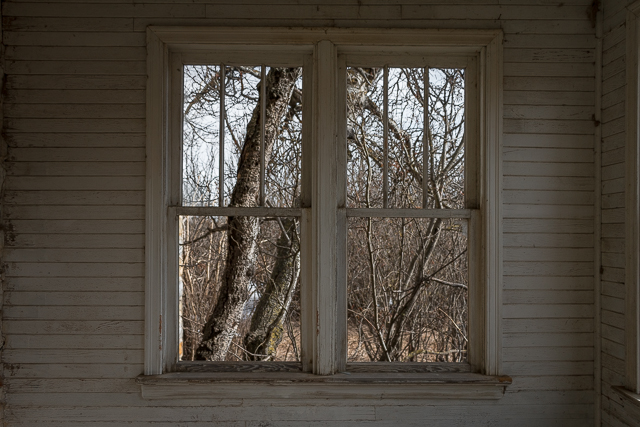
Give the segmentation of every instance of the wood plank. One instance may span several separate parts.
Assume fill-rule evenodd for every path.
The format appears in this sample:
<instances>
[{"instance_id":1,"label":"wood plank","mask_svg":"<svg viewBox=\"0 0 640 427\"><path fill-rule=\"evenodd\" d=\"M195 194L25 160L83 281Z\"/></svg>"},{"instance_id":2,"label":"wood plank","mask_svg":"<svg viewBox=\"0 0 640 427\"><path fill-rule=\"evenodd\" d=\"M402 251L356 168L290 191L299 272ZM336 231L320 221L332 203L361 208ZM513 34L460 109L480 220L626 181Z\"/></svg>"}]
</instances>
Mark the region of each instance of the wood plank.
<instances>
[{"instance_id":1,"label":"wood plank","mask_svg":"<svg viewBox=\"0 0 640 427\"><path fill-rule=\"evenodd\" d=\"M541 218L564 219L572 218L577 219L586 219L593 218L594 214L592 206L543 205L539 204L504 204L503 211L504 218Z\"/></svg>"},{"instance_id":2,"label":"wood plank","mask_svg":"<svg viewBox=\"0 0 640 427\"><path fill-rule=\"evenodd\" d=\"M616 193L614 194L602 195L602 208L607 209L619 208L624 207L624 193Z\"/></svg>"},{"instance_id":3,"label":"wood plank","mask_svg":"<svg viewBox=\"0 0 640 427\"><path fill-rule=\"evenodd\" d=\"M503 302L506 304L556 304L593 304L594 300L594 294L592 290L542 290L506 289L503 294Z\"/></svg>"},{"instance_id":4,"label":"wood plank","mask_svg":"<svg viewBox=\"0 0 640 427\"><path fill-rule=\"evenodd\" d=\"M538 120L516 119L506 119L504 122L504 131L508 133L549 133L564 134L587 135L593 134L594 126L594 121L564 120Z\"/></svg>"},{"instance_id":5,"label":"wood plank","mask_svg":"<svg viewBox=\"0 0 640 427\"><path fill-rule=\"evenodd\" d=\"M112 233L116 234L129 233L142 233L144 229L144 221L140 220L14 220L11 222L14 233L37 233L66 234L82 234L86 233L93 234L98 231L102 234L107 234Z\"/></svg>"},{"instance_id":6,"label":"wood plank","mask_svg":"<svg viewBox=\"0 0 640 427\"><path fill-rule=\"evenodd\" d=\"M524 147L505 147L503 150L503 160L507 162L536 162L559 163L586 163L590 164L594 162L593 148L556 148ZM587 165L579 165L586 170L592 169Z\"/></svg>"},{"instance_id":7,"label":"wood plank","mask_svg":"<svg viewBox=\"0 0 640 427\"><path fill-rule=\"evenodd\" d=\"M250 420L261 421L271 420L318 421L344 420L351 421L372 421L376 419L375 411L373 406L352 407L330 406L321 407L289 406L278 405L261 407L261 411L248 411L243 407L210 407L201 407L197 413L185 414L169 406L116 408L110 407L88 407L81 410L67 407L43 407L36 415L30 407L12 407L14 416L25 421L36 420L41 417L53 421L76 421L87 422L100 421L106 419L123 422L133 419L140 419L150 422L169 422L179 423L183 421L208 421L215 420L216 423L220 421ZM466 408L458 409L457 417Z\"/></svg>"},{"instance_id":8,"label":"wood plank","mask_svg":"<svg viewBox=\"0 0 640 427\"><path fill-rule=\"evenodd\" d=\"M511 76L547 76L551 77L570 76L574 76L585 77L594 76L595 72L594 65L587 63L565 63L561 62L555 63L505 62L504 65L504 74ZM523 39L529 38L529 35L522 35ZM555 33L549 37L556 37Z\"/></svg>"},{"instance_id":9,"label":"wood plank","mask_svg":"<svg viewBox=\"0 0 640 427\"><path fill-rule=\"evenodd\" d=\"M36 277L40 276L51 277L103 277L107 276L111 277L144 277L144 263L45 263L41 262L37 263L32 263L23 262L19 263L11 263L7 264L6 272L7 276L16 277Z\"/></svg>"},{"instance_id":10,"label":"wood plank","mask_svg":"<svg viewBox=\"0 0 640 427\"><path fill-rule=\"evenodd\" d=\"M593 361L546 361L528 361L522 362L518 361L512 362L504 361L503 365L506 371L512 372L514 376L519 375L537 375L544 376L567 375L588 375L593 373Z\"/></svg>"},{"instance_id":11,"label":"wood plank","mask_svg":"<svg viewBox=\"0 0 640 427\"><path fill-rule=\"evenodd\" d=\"M16 148L31 148L35 147L48 148L76 148L80 149L93 148L133 148L137 147L141 148L145 148L145 134L84 134L74 133L66 134L62 133L48 134L23 134L7 134L6 140L9 146ZM144 161L143 157L140 161Z\"/></svg>"},{"instance_id":12,"label":"wood plank","mask_svg":"<svg viewBox=\"0 0 640 427\"><path fill-rule=\"evenodd\" d=\"M538 390L536 391L551 390L555 391L562 390L593 390L593 375L583 376L570 376L558 375L556 376L546 376L542 377L538 376L522 376L518 377L516 382L510 386L510 390L514 391L514 392L522 390Z\"/></svg>"},{"instance_id":13,"label":"wood plank","mask_svg":"<svg viewBox=\"0 0 640 427\"><path fill-rule=\"evenodd\" d=\"M38 364L29 364L25 363L5 365L4 375L16 378L76 378L80 379L89 378L127 378L138 375L143 372L143 363L133 363L129 362L124 364L93 364L89 363L65 364L52 364L48 363Z\"/></svg>"},{"instance_id":14,"label":"wood plank","mask_svg":"<svg viewBox=\"0 0 640 427\"><path fill-rule=\"evenodd\" d=\"M605 239L602 239L601 245L603 253L611 253L624 254L625 248L625 244L624 239L620 238L609 238Z\"/></svg>"},{"instance_id":15,"label":"wood plank","mask_svg":"<svg viewBox=\"0 0 640 427\"><path fill-rule=\"evenodd\" d=\"M623 224L625 221L625 212L623 208L617 208L613 209L602 209L602 223L610 223Z\"/></svg>"},{"instance_id":16,"label":"wood plank","mask_svg":"<svg viewBox=\"0 0 640 427\"><path fill-rule=\"evenodd\" d=\"M86 18L81 19L64 17L61 18L16 16L10 17L4 17L3 24L3 28L7 31L47 31L56 32L60 31L77 32L88 32L103 31L107 32L122 31L128 32L133 30L133 21L130 17L124 18Z\"/></svg>"},{"instance_id":17,"label":"wood plank","mask_svg":"<svg viewBox=\"0 0 640 427\"><path fill-rule=\"evenodd\" d=\"M79 60L73 61L60 61L14 60L5 62L5 72L18 75L25 74L47 74L51 75L55 74L72 75L78 74L107 75L119 74L120 75L146 75L146 62L142 61L83 61Z\"/></svg>"},{"instance_id":18,"label":"wood plank","mask_svg":"<svg viewBox=\"0 0 640 427\"><path fill-rule=\"evenodd\" d=\"M146 47L57 47L59 46L45 48L34 46L7 46L5 53L5 58L9 60L52 60L56 61L65 60L124 60L141 61L146 58Z\"/></svg>"},{"instance_id":19,"label":"wood plank","mask_svg":"<svg viewBox=\"0 0 640 427\"><path fill-rule=\"evenodd\" d=\"M145 94L144 90L43 90L26 90L12 90L7 92L4 98L6 102L38 104L47 103L52 103L57 104L63 101L68 104L78 103L82 104L109 103L121 104L126 103L134 103L139 104L144 102Z\"/></svg>"},{"instance_id":20,"label":"wood plank","mask_svg":"<svg viewBox=\"0 0 640 427\"><path fill-rule=\"evenodd\" d=\"M616 119L623 117L625 113L625 104L623 100L620 102L610 106L602 111L602 123L608 123Z\"/></svg>"},{"instance_id":21,"label":"wood plank","mask_svg":"<svg viewBox=\"0 0 640 427\"><path fill-rule=\"evenodd\" d=\"M37 248L10 248L3 254L3 258L8 262L97 262L95 263L103 262L107 263L120 262L144 262L144 251L139 249L110 249L106 248L96 249L63 249L57 248L53 249Z\"/></svg>"},{"instance_id":22,"label":"wood plank","mask_svg":"<svg viewBox=\"0 0 640 427\"><path fill-rule=\"evenodd\" d=\"M564 48L594 49L596 44L595 38L591 35L561 34L546 35L532 34L513 34L505 33L504 44L505 48L513 49L514 48L557 48L560 46Z\"/></svg>"},{"instance_id":23,"label":"wood plank","mask_svg":"<svg viewBox=\"0 0 640 427\"><path fill-rule=\"evenodd\" d=\"M78 321L54 321L32 320L4 320L5 333L9 335L17 334L22 335L28 334L36 336L43 335L76 335L95 334L96 336L107 335L142 335L144 331L144 321L92 321L88 320Z\"/></svg>"},{"instance_id":24,"label":"wood plank","mask_svg":"<svg viewBox=\"0 0 640 427\"><path fill-rule=\"evenodd\" d=\"M504 219L504 233L516 233L520 232L527 233L548 233L554 231L558 231L564 233L593 233L593 222L588 220L546 219Z\"/></svg>"},{"instance_id":25,"label":"wood plank","mask_svg":"<svg viewBox=\"0 0 640 427\"><path fill-rule=\"evenodd\" d=\"M98 306L5 306L3 311L5 319L46 320L140 320L144 319L144 305L137 306L108 306L104 307ZM67 349L62 351L70 353Z\"/></svg>"},{"instance_id":26,"label":"wood plank","mask_svg":"<svg viewBox=\"0 0 640 427\"><path fill-rule=\"evenodd\" d=\"M594 187L594 180L590 177L534 177L504 176L504 190L514 189L521 190L548 190L571 191L592 191Z\"/></svg>"},{"instance_id":27,"label":"wood plank","mask_svg":"<svg viewBox=\"0 0 640 427\"><path fill-rule=\"evenodd\" d=\"M144 176L145 168L144 162L136 161L130 162L87 162L83 163L79 162L7 162L6 167L8 174L12 176L83 176Z\"/></svg>"},{"instance_id":28,"label":"wood plank","mask_svg":"<svg viewBox=\"0 0 640 427\"><path fill-rule=\"evenodd\" d=\"M537 119L573 120L590 120L593 114L593 107L589 106L542 106L538 105L534 106L526 105L505 105L504 110L504 118L512 119L514 118Z\"/></svg>"},{"instance_id":29,"label":"wood plank","mask_svg":"<svg viewBox=\"0 0 640 427\"><path fill-rule=\"evenodd\" d=\"M504 350L503 356L506 361L533 362L542 361L594 361L593 347L537 347L535 348L508 348Z\"/></svg>"},{"instance_id":30,"label":"wood plank","mask_svg":"<svg viewBox=\"0 0 640 427\"><path fill-rule=\"evenodd\" d=\"M54 90L59 89L68 90L142 90L146 88L146 76L124 75L35 75L12 75L7 78L6 87L7 90L33 90L37 89Z\"/></svg>"},{"instance_id":31,"label":"wood plank","mask_svg":"<svg viewBox=\"0 0 640 427\"><path fill-rule=\"evenodd\" d=\"M587 92L593 93L594 87L594 81L593 77L535 77L529 76L525 77L515 76L505 76L504 81L504 91L520 90L538 91L564 91Z\"/></svg>"},{"instance_id":32,"label":"wood plank","mask_svg":"<svg viewBox=\"0 0 640 427\"><path fill-rule=\"evenodd\" d=\"M39 233L40 234L21 234L17 235L9 234L7 237L7 246L13 247L36 248L135 248L144 249L144 233L132 234L85 234L81 235L77 234L72 235ZM86 286L90 286L87 282Z\"/></svg>"},{"instance_id":33,"label":"wood plank","mask_svg":"<svg viewBox=\"0 0 640 427\"><path fill-rule=\"evenodd\" d=\"M180 5L162 4L153 5L141 4L101 4L89 3L85 4L39 3L20 2L18 3L8 3L3 9L3 15L9 17L15 16L54 17L72 17L81 18L102 17L106 18L119 17L154 17L159 16L196 17L205 16L205 4L184 4Z\"/></svg>"},{"instance_id":34,"label":"wood plank","mask_svg":"<svg viewBox=\"0 0 640 427\"><path fill-rule=\"evenodd\" d=\"M126 392L135 392L140 393L140 388L131 378L121 379L95 379L91 378L79 379L35 379L5 378L4 383L9 391L14 394L23 393L44 393L48 394L59 393L86 393L107 392L111 393Z\"/></svg>"},{"instance_id":35,"label":"wood plank","mask_svg":"<svg viewBox=\"0 0 640 427\"><path fill-rule=\"evenodd\" d=\"M505 261L591 261L594 256L593 248L519 248L511 247L508 251L505 251L504 258Z\"/></svg>"},{"instance_id":36,"label":"wood plank","mask_svg":"<svg viewBox=\"0 0 640 427\"><path fill-rule=\"evenodd\" d=\"M532 277L522 276L510 276L504 275L504 289L508 289L535 290L539 289L548 290L593 290L593 281L592 277L566 277L544 276L536 276Z\"/></svg>"},{"instance_id":37,"label":"wood plank","mask_svg":"<svg viewBox=\"0 0 640 427\"><path fill-rule=\"evenodd\" d=\"M536 48L507 49L504 49L504 58L505 62L526 63L593 63L595 52L593 49L580 49L560 48L552 49Z\"/></svg>"},{"instance_id":38,"label":"wood plank","mask_svg":"<svg viewBox=\"0 0 640 427\"><path fill-rule=\"evenodd\" d=\"M607 108L620 102L621 99L624 99L625 93L625 87L621 87L614 90L608 93L603 93L602 102L602 108Z\"/></svg>"},{"instance_id":39,"label":"wood plank","mask_svg":"<svg viewBox=\"0 0 640 427\"><path fill-rule=\"evenodd\" d=\"M68 191L89 191L96 190L100 191L104 190L111 191L143 191L145 188L145 177L141 176L112 176L108 178L86 176L81 179L76 177L54 176L49 176L45 178L34 176L8 176L6 179L6 189L13 191L26 191L35 190L40 191L64 189Z\"/></svg>"},{"instance_id":40,"label":"wood plank","mask_svg":"<svg viewBox=\"0 0 640 427\"><path fill-rule=\"evenodd\" d=\"M96 147L76 148L48 148L35 147L31 148L15 148L11 150L10 156L13 161L32 162L53 162L57 161L68 162L133 162L145 162L145 151L143 147L129 148L122 147L116 148L100 148ZM114 123L108 120L104 123ZM83 138L90 138L86 134Z\"/></svg>"},{"instance_id":41,"label":"wood plank","mask_svg":"<svg viewBox=\"0 0 640 427\"><path fill-rule=\"evenodd\" d=\"M540 91L518 90L504 90L503 95L505 105L538 105L561 106L567 105L584 106L589 106L593 105L594 98L593 94L586 92L560 91Z\"/></svg>"},{"instance_id":42,"label":"wood plank","mask_svg":"<svg viewBox=\"0 0 640 427\"><path fill-rule=\"evenodd\" d=\"M60 349L69 351L75 349L138 349L142 350L144 347L144 336L141 334L100 335L89 332L89 334L73 334L59 335L53 334L43 335L21 334L9 334L5 335L6 341L5 348L10 349Z\"/></svg>"},{"instance_id":43,"label":"wood plank","mask_svg":"<svg viewBox=\"0 0 640 427\"><path fill-rule=\"evenodd\" d=\"M104 133L139 133L144 131L145 127L145 119L67 119L63 120L57 119L25 119L9 118L5 120L5 129L9 132L25 132L29 133L36 132L40 133L59 132L79 132L83 133L87 132Z\"/></svg>"},{"instance_id":44,"label":"wood plank","mask_svg":"<svg viewBox=\"0 0 640 427\"><path fill-rule=\"evenodd\" d=\"M503 329L505 333L529 332L538 333L548 333L555 332L559 333L582 332L593 332L593 319L505 319Z\"/></svg>"},{"instance_id":45,"label":"wood plank","mask_svg":"<svg viewBox=\"0 0 640 427\"><path fill-rule=\"evenodd\" d=\"M77 292L61 291L49 292L42 290L35 292L21 291L10 291L4 293L4 304L11 307L16 306L33 306L37 307L60 306L144 306L144 296L142 292L117 292L115 291L103 292L94 291L90 292Z\"/></svg>"},{"instance_id":46,"label":"wood plank","mask_svg":"<svg viewBox=\"0 0 640 427\"><path fill-rule=\"evenodd\" d=\"M146 35L142 33L128 32L85 32L80 38L76 33L70 32L39 32L31 31L27 32L21 31L17 32L5 31L3 35L4 41L7 45L18 46L122 46L146 46ZM571 39L576 43L580 43L580 37L586 36L575 36Z\"/></svg>"},{"instance_id":47,"label":"wood plank","mask_svg":"<svg viewBox=\"0 0 640 427\"><path fill-rule=\"evenodd\" d=\"M5 117L18 118L68 118L72 119L87 118L99 119L112 118L145 118L145 104L71 104L44 104L40 105L26 104L12 104L6 103L4 106Z\"/></svg>"},{"instance_id":48,"label":"wood plank","mask_svg":"<svg viewBox=\"0 0 640 427\"><path fill-rule=\"evenodd\" d=\"M129 363L140 364L143 360L143 351L139 350L122 350L124 349L112 350L103 349L97 350L84 350L78 349L72 352L61 349L44 349L14 350L8 349L3 351L3 359L5 363L22 364L84 364L88 363L97 364L122 364Z\"/></svg>"},{"instance_id":49,"label":"wood plank","mask_svg":"<svg viewBox=\"0 0 640 427\"><path fill-rule=\"evenodd\" d=\"M594 144L592 136L584 135L568 135L546 134L528 134L506 133L504 136L504 145L505 149L512 147L550 148L592 149Z\"/></svg>"},{"instance_id":50,"label":"wood plank","mask_svg":"<svg viewBox=\"0 0 640 427\"><path fill-rule=\"evenodd\" d=\"M504 304L502 310L504 318L527 318L531 319L540 318L592 318L594 313L593 304L577 304L573 305L565 304L559 304L555 305L551 304L545 305L538 304L534 305L528 304Z\"/></svg>"},{"instance_id":51,"label":"wood plank","mask_svg":"<svg viewBox=\"0 0 640 427\"><path fill-rule=\"evenodd\" d=\"M130 205L144 206L144 192L140 191L37 191L30 191L26 192L20 191L15 192L11 191L5 192L5 202L8 204L33 205ZM130 229L121 232L136 232ZM38 233L47 232L40 229Z\"/></svg>"},{"instance_id":52,"label":"wood plank","mask_svg":"<svg viewBox=\"0 0 640 427\"><path fill-rule=\"evenodd\" d=\"M564 205L568 206L573 205L583 206L583 210L588 210L593 204L594 196L593 192L582 191L578 192L574 191L542 191L528 190L524 191L520 190L505 190L503 193L503 201L507 204L550 205Z\"/></svg>"},{"instance_id":53,"label":"wood plank","mask_svg":"<svg viewBox=\"0 0 640 427\"><path fill-rule=\"evenodd\" d=\"M506 233L503 235L505 248L569 248L593 248L593 236L585 234L549 233Z\"/></svg>"},{"instance_id":54,"label":"wood plank","mask_svg":"<svg viewBox=\"0 0 640 427\"><path fill-rule=\"evenodd\" d=\"M5 206L5 218L10 219L38 219L51 220L58 219L62 220L67 219L84 219L88 220L103 219L115 220L119 219L123 220L130 219L144 219L144 206L138 206L65 206L37 205L33 206L11 205ZM95 238L102 238L100 235Z\"/></svg>"},{"instance_id":55,"label":"wood plank","mask_svg":"<svg viewBox=\"0 0 640 427\"><path fill-rule=\"evenodd\" d=\"M523 347L530 348L538 348L546 346L552 346L558 348L562 348L567 347L571 348L580 347L588 347L593 345L594 335L590 332L570 332L566 333L556 332L540 333L518 332L504 334L503 341L505 348L519 348Z\"/></svg>"},{"instance_id":56,"label":"wood plank","mask_svg":"<svg viewBox=\"0 0 640 427\"><path fill-rule=\"evenodd\" d=\"M12 278L6 282L5 293L12 291L37 292L93 292L97 291L104 292L144 292L144 282L139 278L92 278L89 280L85 278L57 278L35 277L33 278Z\"/></svg>"}]
</instances>

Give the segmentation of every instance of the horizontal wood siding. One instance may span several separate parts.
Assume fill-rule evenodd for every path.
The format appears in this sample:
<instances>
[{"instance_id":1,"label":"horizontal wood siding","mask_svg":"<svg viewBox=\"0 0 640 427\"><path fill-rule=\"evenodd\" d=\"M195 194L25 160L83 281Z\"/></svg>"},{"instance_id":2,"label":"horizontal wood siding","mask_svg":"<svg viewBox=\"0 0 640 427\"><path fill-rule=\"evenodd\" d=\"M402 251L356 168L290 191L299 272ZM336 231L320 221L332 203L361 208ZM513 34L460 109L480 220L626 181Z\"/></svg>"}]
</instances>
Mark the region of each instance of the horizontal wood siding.
<instances>
[{"instance_id":1,"label":"horizontal wood siding","mask_svg":"<svg viewBox=\"0 0 640 427\"><path fill-rule=\"evenodd\" d=\"M3 355L7 426L169 427L213 425L227 427L290 426L544 426L580 427L593 424L594 263L594 71L595 33L586 11L592 0L485 0L354 0L340 1L280 0L269 4L256 0L217 1L153 0L4 0L3 9L6 50L5 133L9 146L4 214L6 235L3 331L6 341ZM504 397L496 402L440 400L332 400L314 401L238 400L146 401L133 379L143 371L146 26L160 25L307 26L442 28L502 28L504 32L504 212L503 373L514 378ZM620 218L620 164L622 142L615 130L621 114L620 70L618 41L607 48L605 124L611 124L603 145L603 173L607 189L604 199L607 233L602 243L608 255L621 251ZM613 255L605 273L608 340L603 346L612 352L607 369L618 369L620 318L619 308L621 268Z\"/></svg>"},{"instance_id":2,"label":"horizontal wood siding","mask_svg":"<svg viewBox=\"0 0 640 427\"><path fill-rule=\"evenodd\" d=\"M602 134L602 170L602 253L601 296L601 324L602 328L601 347L602 371L602 424L608 426L632 426L638 424L638 415L625 406L620 396L612 390L610 386L621 386L624 382L625 368L625 321L624 317L625 307L625 211L624 173L625 169L625 145L626 33L626 6L633 2L628 0L613 0L604 2Z\"/></svg>"}]
</instances>

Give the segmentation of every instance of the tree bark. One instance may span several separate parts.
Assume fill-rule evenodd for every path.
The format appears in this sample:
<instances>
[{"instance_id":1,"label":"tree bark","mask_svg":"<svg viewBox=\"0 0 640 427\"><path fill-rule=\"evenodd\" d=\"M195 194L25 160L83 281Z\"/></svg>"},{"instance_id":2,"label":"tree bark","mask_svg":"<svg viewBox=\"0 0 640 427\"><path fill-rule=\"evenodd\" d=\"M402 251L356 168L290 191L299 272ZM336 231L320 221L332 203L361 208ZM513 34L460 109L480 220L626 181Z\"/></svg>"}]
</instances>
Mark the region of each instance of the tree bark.
<instances>
[{"instance_id":1,"label":"tree bark","mask_svg":"<svg viewBox=\"0 0 640 427\"><path fill-rule=\"evenodd\" d=\"M272 360L276 355L276 349L282 338L284 318L287 314L298 279L300 270L299 253L300 246L297 231L297 221L293 219L284 219L282 223L282 231L277 243L276 261L264 293L260 299L252 316L250 330L244 338L245 356L247 360Z\"/></svg>"},{"instance_id":2,"label":"tree bark","mask_svg":"<svg viewBox=\"0 0 640 427\"><path fill-rule=\"evenodd\" d=\"M203 340L196 351L196 360L224 361L227 353L242 317L243 308L249 296L249 282L253 272L257 244L256 240L260 227L260 219L255 217L228 217L229 230L225 271L218 297L211 316L207 321L203 330ZM243 148L239 161L236 182L229 206L247 207L256 206L260 188L260 106L258 102L248 126ZM301 68L271 68L266 79L265 163L268 164L274 142L278 136L281 128L280 124L287 111L297 80L301 72Z\"/></svg>"}]
</instances>

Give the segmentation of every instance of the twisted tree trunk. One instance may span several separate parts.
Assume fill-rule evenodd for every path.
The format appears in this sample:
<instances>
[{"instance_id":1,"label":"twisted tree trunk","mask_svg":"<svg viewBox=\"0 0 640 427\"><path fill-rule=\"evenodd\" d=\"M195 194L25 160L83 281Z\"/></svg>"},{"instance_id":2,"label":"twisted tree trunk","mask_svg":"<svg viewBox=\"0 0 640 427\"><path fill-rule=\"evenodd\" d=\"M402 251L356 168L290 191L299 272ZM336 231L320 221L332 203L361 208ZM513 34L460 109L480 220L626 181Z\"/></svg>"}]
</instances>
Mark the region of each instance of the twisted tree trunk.
<instances>
[{"instance_id":1,"label":"twisted tree trunk","mask_svg":"<svg viewBox=\"0 0 640 427\"><path fill-rule=\"evenodd\" d=\"M284 219L281 224L282 230L277 245L276 261L264 293L260 299L252 316L250 330L244 338L245 356L247 360L272 360L276 353L276 349L282 338L284 318L288 311L300 272L299 251L300 246L297 231L297 221L293 219Z\"/></svg>"}]
</instances>

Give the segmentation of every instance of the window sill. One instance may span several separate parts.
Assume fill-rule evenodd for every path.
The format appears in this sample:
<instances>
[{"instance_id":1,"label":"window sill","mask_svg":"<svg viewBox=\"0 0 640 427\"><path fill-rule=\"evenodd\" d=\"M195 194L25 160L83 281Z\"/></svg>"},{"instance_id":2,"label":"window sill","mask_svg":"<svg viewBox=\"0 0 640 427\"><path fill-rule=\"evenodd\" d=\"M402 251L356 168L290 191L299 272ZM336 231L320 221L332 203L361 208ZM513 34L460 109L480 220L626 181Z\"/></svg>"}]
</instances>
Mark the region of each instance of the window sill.
<instances>
[{"instance_id":1,"label":"window sill","mask_svg":"<svg viewBox=\"0 0 640 427\"><path fill-rule=\"evenodd\" d=\"M639 408L640 408L640 394L637 394L623 387L617 386L613 386L612 388L621 398L623 405L629 403Z\"/></svg>"},{"instance_id":2,"label":"window sill","mask_svg":"<svg viewBox=\"0 0 640 427\"><path fill-rule=\"evenodd\" d=\"M339 399L355 398L360 399L466 399L483 400L500 399L504 394L507 386L511 384L511 378L507 376L488 376L470 373L433 373L423 374L401 373L343 373L330 376L321 376L303 373L228 373L197 373L177 372L159 375L139 376L136 382L141 385L143 398L148 400L181 398L190 399L223 399L263 398L276 399L324 399L328 398Z\"/></svg>"}]
</instances>

